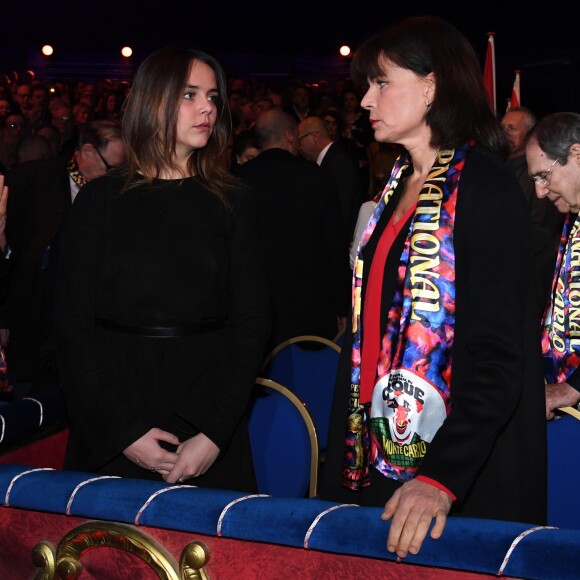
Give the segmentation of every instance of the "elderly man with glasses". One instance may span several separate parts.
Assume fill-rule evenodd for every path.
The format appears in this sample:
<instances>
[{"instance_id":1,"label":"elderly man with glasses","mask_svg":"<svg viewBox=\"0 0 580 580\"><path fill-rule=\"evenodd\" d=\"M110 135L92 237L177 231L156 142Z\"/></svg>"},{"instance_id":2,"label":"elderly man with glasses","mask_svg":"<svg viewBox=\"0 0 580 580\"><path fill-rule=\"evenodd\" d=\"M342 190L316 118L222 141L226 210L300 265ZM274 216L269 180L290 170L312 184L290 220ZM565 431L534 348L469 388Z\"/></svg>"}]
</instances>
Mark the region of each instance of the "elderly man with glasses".
<instances>
[{"instance_id":1,"label":"elderly man with glasses","mask_svg":"<svg viewBox=\"0 0 580 580\"><path fill-rule=\"evenodd\" d=\"M509 152L506 163L517 179L526 199L532 222L532 235L533 253L538 289L538 315L542 317L546 302L549 298L551 290L554 264L557 254L563 223L563 216L547 198L539 198L535 194L535 181L529 176L525 153L527 136L533 128L537 121L531 110L525 107L517 107L509 109L501 119L501 125L507 138Z\"/></svg>"},{"instance_id":2,"label":"elderly man with glasses","mask_svg":"<svg viewBox=\"0 0 580 580\"><path fill-rule=\"evenodd\" d=\"M0 337L7 348L8 367L22 393L48 380L57 382L51 344L53 277L57 257L59 230L79 190L86 183L124 165L125 153L120 126L114 122L101 120L89 124L83 132L73 153L66 157L60 156L54 159L28 162L15 168L6 175L6 184L9 190L7 237L11 252L12 268L6 300L0 309Z\"/></svg>"},{"instance_id":3,"label":"elderly man with glasses","mask_svg":"<svg viewBox=\"0 0 580 580\"><path fill-rule=\"evenodd\" d=\"M569 111L548 115L538 123L529 136L526 147L528 170L535 183L536 195L540 198L547 198L566 216L554 274L554 281L551 300L547 307L544 322L543 352L546 358L551 361L551 372L546 387L546 419L554 419L558 408L577 405L580 400L580 289L580 115Z\"/></svg>"}]
</instances>

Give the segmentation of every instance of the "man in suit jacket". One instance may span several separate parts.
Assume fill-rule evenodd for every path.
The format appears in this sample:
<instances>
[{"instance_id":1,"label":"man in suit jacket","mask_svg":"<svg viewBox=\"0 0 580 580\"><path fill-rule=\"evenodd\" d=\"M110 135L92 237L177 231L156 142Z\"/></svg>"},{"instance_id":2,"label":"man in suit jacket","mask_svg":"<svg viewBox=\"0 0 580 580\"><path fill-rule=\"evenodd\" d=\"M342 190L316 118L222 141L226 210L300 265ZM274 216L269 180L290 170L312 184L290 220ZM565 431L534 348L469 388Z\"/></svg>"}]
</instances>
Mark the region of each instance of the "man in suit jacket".
<instances>
[{"instance_id":1,"label":"man in suit jacket","mask_svg":"<svg viewBox=\"0 0 580 580\"><path fill-rule=\"evenodd\" d=\"M333 142L329 135L324 121L316 116L308 116L298 124L298 139L301 153L305 158L318 164L323 170L327 172L336 184L344 227L350 241L354 232L358 211L362 203L368 199L360 175L359 168L350 154L338 143Z\"/></svg>"},{"instance_id":2,"label":"man in suit jacket","mask_svg":"<svg viewBox=\"0 0 580 580\"><path fill-rule=\"evenodd\" d=\"M84 183L103 175L113 168L124 164L125 156L120 126L108 121L98 121L87 126L72 157L27 162L16 167L5 177L10 193L7 212L8 217L6 234L11 251L11 269L6 300L0 310L0 332L3 344L7 345L8 368L16 383L32 383L42 380L42 375L52 363L49 338L52 324L52 278L55 264L58 232L77 193Z\"/></svg>"},{"instance_id":3,"label":"man in suit jacket","mask_svg":"<svg viewBox=\"0 0 580 580\"><path fill-rule=\"evenodd\" d=\"M348 269L348 255L344 246L345 233L340 216L336 190L332 181L318 166L299 157L297 122L286 112L276 109L263 112L257 120L254 129L262 147L261 155L241 166L239 174L255 191L264 259L269 280L272 308L272 330L270 348L296 335L313 334L332 339L344 323L349 302L350 290L345 274Z\"/></svg>"},{"instance_id":4,"label":"man in suit jacket","mask_svg":"<svg viewBox=\"0 0 580 580\"><path fill-rule=\"evenodd\" d=\"M538 313L542 319L547 302L550 300L554 271L565 215L559 212L551 201L547 198L537 198L534 181L529 174L525 152L527 136L534 127L537 119L530 109L522 106L508 110L501 120L501 124L507 137L509 150L507 164L514 173L525 195L532 221L533 229L533 249L539 293Z\"/></svg>"}]
</instances>

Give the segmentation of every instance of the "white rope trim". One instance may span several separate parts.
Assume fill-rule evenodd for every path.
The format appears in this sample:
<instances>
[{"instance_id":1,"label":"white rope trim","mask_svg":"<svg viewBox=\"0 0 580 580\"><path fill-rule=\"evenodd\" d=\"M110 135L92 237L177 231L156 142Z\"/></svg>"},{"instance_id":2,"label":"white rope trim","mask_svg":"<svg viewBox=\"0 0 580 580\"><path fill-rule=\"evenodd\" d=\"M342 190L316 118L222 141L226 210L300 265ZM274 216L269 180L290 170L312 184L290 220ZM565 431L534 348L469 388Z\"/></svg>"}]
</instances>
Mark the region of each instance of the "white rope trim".
<instances>
[{"instance_id":1,"label":"white rope trim","mask_svg":"<svg viewBox=\"0 0 580 580\"><path fill-rule=\"evenodd\" d=\"M303 546L306 549L308 549L309 540L316 526L322 517L331 512L335 510L340 508L351 507L361 507L357 504L341 504L330 507L326 510L322 512L317 516L309 527L305 536Z\"/></svg>"},{"instance_id":2,"label":"white rope trim","mask_svg":"<svg viewBox=\"0 0 580 580\"><path fill-rule=\"evenodd\" d=\"M523 532L519 535L516 538L512 543L506 554L504 558L501 566L499 570L496 575L501 576L510 558L512 553L519 542L526 536L534 532L541 530L552 529L556 530L560 528L556 527L550 526L539 526L537 527L531 528Z\"/></svg>"},{"instance_id":3,"label":"white rope trim","mask_svg":"<svg viewBox=\"0 0 580 580\"><path fill-rule=\"evenodd\" d=\"M71 515L70 511L72 504L79 489L85 485L99 480L106 479L119 478L119 476L100 476L98 477L92 478L81 482L76 486L71 495L68 501L66 508L66 515Z\"/></svg>"},{"instance_id":4,"label":"white rope trim","mask_svg":"<svg viewBox=\"0 0 580 580\"><path fill-rule=\"evenodd\" d=\"M39 426L41 426L43 422L43 407L42 403L38 400L34 398L30 397L24 397L20 400L29 400L34 402L38 404L40 408L40 417Z\"/></svg>"},{"instance_id":5,"label":"white rope trim","mask_svg":"<svg viewBox=\"0 0 580 580\"><path fill-rule=\"evenodd\" d=\"M0 415L1 423L0 442L0 443L3 441L5 433L5 420L3 416L4 415Z\"/></svg>"},{"instance_id":6,"label":"white rope trim","mask_svg":"<svg viewBox=\"0 0 580 580\"><path fill-rule=\"evenodd\" d=\"M249 499L261 497L272 497L271 495L265 494L253 494L238 498L234 500L225 506L220 515L218 519L217 529L216 531L219 538L222 534L222 527L223 521L227 511L234 505L242 501Z\"/></svg>"},{"instance_id":7,"label":"white rope trim","mask_svg":"<svg viewBox=\"0 0 580 580\"><path fill-rule=\"evenodd\" d=\"M9 485L7 491L4 502L6 506L9 506L9 497L11 492L14 485L17 480L25 475L36 472L41 471L54 471L54 468L37 468L29 470L19 473L18 475L14 476Z\"/></svg>"},{"instance_id":8,"label":"white rope trim","mask_svg":"<svg viewBox=\"0 0 580 580\"><path fill-rule=\"evenodd\" d=\"M197 488L197 486L187 485L175 485L165 488L163 488L154 493L150 496L139 510L136 516L134 523L135 525L139 525L139 520L142 514L152 501L155 498L161 494L172 490L188 488Z\"/></svg>"}]
</instances>

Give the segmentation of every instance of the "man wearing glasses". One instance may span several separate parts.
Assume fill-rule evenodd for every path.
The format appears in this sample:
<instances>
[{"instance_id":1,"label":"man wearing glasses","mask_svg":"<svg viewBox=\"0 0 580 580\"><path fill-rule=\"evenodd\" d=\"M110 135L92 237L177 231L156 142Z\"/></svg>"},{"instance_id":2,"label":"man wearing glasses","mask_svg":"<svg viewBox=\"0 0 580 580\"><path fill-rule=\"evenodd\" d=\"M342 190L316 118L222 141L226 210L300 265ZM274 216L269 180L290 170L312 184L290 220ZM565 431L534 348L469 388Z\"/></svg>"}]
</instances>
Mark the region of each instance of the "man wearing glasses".
<instances>
[{"instance_id":1,"label":"man wearing glasses","mask_svg":"<svg viewBox=\"0 0 580 580\"><path fill-rule=\"evenodd\" d=\"M333 142L328 133L325 122L318 116L307 116L298 125L298 141L301 154L308 160L316 163L326 172L336 185L344 229L348 236L346 252L354 232L354 228L361 204L368 199L361 179L358 165L344 148L338 143Z\"/></svg>"},{"instance_id":2,"label":"man wearing glasses","mask_svg":"<svg viewBox=\"0 0 580 580\"><path fill-rule=\"evenodd\" d=\"M79 134L75 126L72 108L70 104L62 98L55 98L50 103L50 124L57 128L60 136L59 155L70 156L73 152L78 142Z\"/></svg>"},{"instance_id":3,"label":"man wearing glasses","mask_svg":"<svg viewBox=\"0 0 580 580\"><path fill-rule=\"evenodd\" d=\"M30 162L18 166L6 175L6 184L10 192L8 204L7 237L11 252L12 267L7 297L0 309L0 339L7 348L8 368L15 382L15 387L23 393L48 380L57 382L50 337L52 328L53 277L57 256L59 230L77 194L84 184L124 165L125 153L120 126L112 121L99 120L89 124L80 136L75 152L66 157Z\"/></svg>"},{"instance_id":4,"label":"man wearing glasses","mask_svg":"<svg viewBox=\"0 0 580 580\"><path fill-rule=\"evenodd\" d=\"M516 177L525 196L531 217L533 237L533 254L537 278L539 301L538 315L542 316L551 291L554 263L556 259L563 223L563 217L549 200L544 198L538 198L535 194L535 184L528 172L525 153L526 141L528 135L536 123L536 118L530 109L523 107L516 107L508 110L501 120L501 125L507 138L509 150L507 164Z\"/></svg>"},{"instance_id":5,"label":"man wearing glasses","mask_svg":"<svg viewBox=\"0 0 580 580\"><path fill-rule=\"evenodd\" d=\"M543 346L544 356L551 359L551 376L547 379L546 392L546 419L553 419L558 408L577 405L580 401L580 370L577 362L580 355L580 136L580 113L562 112L547 116L538 123L529 136L526 147L526 156L529 174L534 179L537 198L547 198L566 216L554 276L553 294L545 316Z\"/></svg>"}]
</instances>

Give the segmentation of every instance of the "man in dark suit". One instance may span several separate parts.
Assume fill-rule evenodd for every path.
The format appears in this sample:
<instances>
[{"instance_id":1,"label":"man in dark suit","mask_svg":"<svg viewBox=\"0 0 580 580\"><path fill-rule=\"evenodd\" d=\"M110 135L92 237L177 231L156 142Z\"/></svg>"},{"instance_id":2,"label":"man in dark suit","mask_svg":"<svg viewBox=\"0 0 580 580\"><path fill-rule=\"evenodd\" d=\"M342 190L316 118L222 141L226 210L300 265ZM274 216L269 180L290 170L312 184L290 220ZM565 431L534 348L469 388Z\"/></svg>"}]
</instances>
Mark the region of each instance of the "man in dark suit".
<instances>
[{"instance_id":1,"label":"man in dark suit","mask_svg":"<svg viewBox=\"0 0 580 580\"><path fill-rule=\"evenodd\" d=\"M344 227L350 241L353 235L359 208L368 197L365 193L358 166L350 154L338 143L333 142L329 135L324 121L316 116L308 116L298 124L298 139L301 153L305 158L318 164L333 180L337 188L340 207Z\"/></svg>"},{"instance_id":2,"label":"man in dark suit","mask_svg":"<svg viewBox=\"0 0 580 580\"><path fill-rule=\"evenodd\" d=\"M55 264L58 232L77 193L84 183L103 175L112 168L124 164L125 156L120 127L108 121L98 121L87 126L80 139L77 147L71 157L27 162L18 166L5 177L10 193L7 212L8 217L6 234L11 253L11 269L6 300L0 309L0 332L3 344L7 345L8 368L16 383L33 384L43 380L43 374L52 366L52 354L49 341L52 324L52 283Z\"/></svg>"},{"instance_id":3,"label":"man in dark suit","mask_svg":"<svg viewBox=\"0 0 580 580\"><path fill-rule=\"evenodd\" d=\"M538 198L535 189L535 183L529 173L526 159L525 150L528 134L535 126L536 118L530 109L522 106L508 110L500 121L507 138L509 150L507 164L514 173L525 195L532 221L533 245L533 252L537 275L537 281L539 292L539 298L538 311L542 319L547 302L550 300L554 271L565 215L559 212L551 201L547 198Z\"/></svg>"},{"instance_id":4,"label":"man in dark suit","mask_svg":"<svg viewBox=\"0 0 580 580\"><path fill-rule=\"evenodd\" d=\"M269 280L272 308L272 328L270 348L296 335L311 334L333 339L344 324L350 296L349 280L345 278L345 268L348 272L348 255L345 249L346 234L342 225L336 191L333 182L318 166L299 157L297 122L286 112L275 109L263 113L257 120L254 129L263 149L261 154L241 167L238 175L255 191L264 259Z\"/></svg>"}]
</instances>

